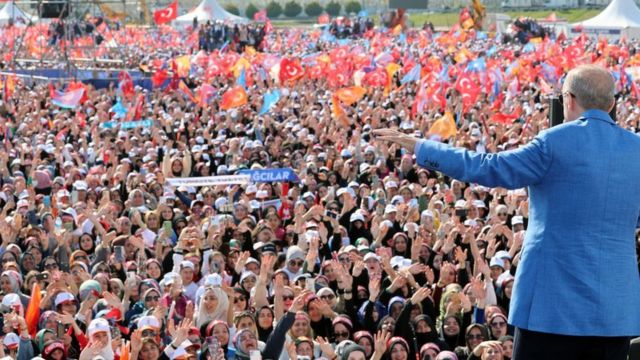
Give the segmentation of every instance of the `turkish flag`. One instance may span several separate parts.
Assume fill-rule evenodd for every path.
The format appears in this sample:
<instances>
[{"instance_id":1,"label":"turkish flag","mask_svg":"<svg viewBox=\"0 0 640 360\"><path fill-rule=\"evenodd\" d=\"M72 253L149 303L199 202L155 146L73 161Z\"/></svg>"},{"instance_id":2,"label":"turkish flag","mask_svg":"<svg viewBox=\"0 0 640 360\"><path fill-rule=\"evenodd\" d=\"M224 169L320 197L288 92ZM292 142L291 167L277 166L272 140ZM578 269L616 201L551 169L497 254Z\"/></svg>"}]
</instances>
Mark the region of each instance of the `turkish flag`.
<instances>
[{"instance_id":1,"label":"turkish flag","mask_svg":"<svg viewBox=\"0 0 640 360\"><path fill-rule=\"evenodd\" d=\"M178 1L174 1L167 7L163 9L157 10L154 13L154 20L156 24L160 25L171 21L177 18L178 6Z\"/></svg>"},{"instance_id":2,"label":"turkish flag","mask_svg":"<svg viewBox=\"0 0 640 360\"><path fill-rule=\"evenodd\" d=\"M151 78L152 84L154 88L161 87L164 83L168 77L168 74L166 70L162 69L160 69L153 74Z\"/></svg>"},{"instance_id":3,"label":"turkish flag","mask_svg":"<svg viewBox=\"0 0 640 360\"><path fill-rule=\"evenodd\" d=\"M304 70L298 60L293 59L283 58L280 64L279 79L282 84L288 81L294 81L299 79L304 76Z\"/></svg>"},{"instance_id":4,"label":"turkish flag","mask_svg":"<svg viewBox=\"0 0 640 360\"><path fill-rule=\"evenodd\" d=\"M388 81L388 76L387 72L385 68L378 68L369 72L365 75L363 79L363 83L369 86L377 87L382 87L386 85Z\"/></svg>"},{"instance_id":5,"label":"turkish flag","mask_svg":"<svg viewBox=\"0 0 640 360\"><path fill-rule=\"evenodd\" d=\"M259 21L263 22L268 20L266 8L259 11L254 14L254 21Z\"/></svg>"}]
</instances>

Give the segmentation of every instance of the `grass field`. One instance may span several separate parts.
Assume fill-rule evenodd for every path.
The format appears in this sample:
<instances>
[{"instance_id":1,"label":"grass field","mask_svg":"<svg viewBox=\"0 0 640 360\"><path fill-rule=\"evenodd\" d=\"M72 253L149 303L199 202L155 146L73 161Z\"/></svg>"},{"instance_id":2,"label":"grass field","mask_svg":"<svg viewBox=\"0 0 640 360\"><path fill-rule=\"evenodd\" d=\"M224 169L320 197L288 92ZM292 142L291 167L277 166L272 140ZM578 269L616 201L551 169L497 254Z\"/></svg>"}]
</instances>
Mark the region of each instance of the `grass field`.
<instances>
[{"instance_id":1,"label":"grass field","mask_svg":"<svg viewBox=\"0 0 640 360\"><path fill-rule=\"evenodd\" d=\"M554 11L559 19L565 19L570 23L576 22L590 18L600 13L603 9L576 9L554 10L517 10L501 11L501 9L493 9L487 11L490 13L498 12L507 14L512 18L523 16L527 16L536 19L545 18ZM449 12L445 13L410 13L410 19L413 26L421 26L426 21L430 21L437 27L448 27L453 25L458 19L458 12ZM307 19L275 20L272 22L274 26L279 27L298 27L296 26L307 27L312 26L316 21L315 17Z\"/></svg>"},{"instance_id":2,"label":"grass field","mask_svg":"<svg viewBox=\"0 0 640 360\"><path fill-rule=\"evenodd\" d=\"M502 11L498 10L488 12L499 12L507 14L512 18L515 18L521 16L525 16L537 19L545 18L554 11L559 19L565 19L570 23L576 22L590 18L596 15L602 11L601 9L569 9L567 10L538 10L532 11L520 10ZM458 21L458 13L450 12L448 13L435 13L431 14L425 13L418 13L410 14L410 19L414 26L419 26L426 21L431 21L436 26L451 26Z\"/></svg>"}]
</instances>

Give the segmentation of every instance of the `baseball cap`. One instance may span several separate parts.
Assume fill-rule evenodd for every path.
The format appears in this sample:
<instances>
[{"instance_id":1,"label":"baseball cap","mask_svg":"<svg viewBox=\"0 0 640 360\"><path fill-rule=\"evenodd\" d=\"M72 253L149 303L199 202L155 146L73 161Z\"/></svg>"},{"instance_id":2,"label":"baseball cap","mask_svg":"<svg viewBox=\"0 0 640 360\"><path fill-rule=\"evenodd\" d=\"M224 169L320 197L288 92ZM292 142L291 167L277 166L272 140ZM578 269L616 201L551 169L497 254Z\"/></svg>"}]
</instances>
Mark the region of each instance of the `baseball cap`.
<instances>
[{"instance_id":1,"label":"baseball cap","mask_svg":"<svg viewBox=\"0 0 640 360\"><path fill-rule=\"evenodd\" d=\"M505 267L504 260L495 256L491 259L490 263L490 267L498 266L502 268L504 271Z\"/></svg>"},{"instance_id":2,"label":"baseball cap","mask_svg":"<svg viewBox=\"0 0 640 360\"><path fill-rule=\"evenodd\" d=\"M523 216L514 216L512 219L512 226L514 226L518 224L524 224Z\"/></svg>"},{"instance_id":3,"label":"baseball cap","mask_svg":"<svg viewBox=\"0 0 640 360\"><path fill-rule=\"evenodd\" d=\"M56 307L57 306L69 302L76 302L76 299L71 293L67 292L62 292L58 294L57 294L54 302Z\"/></svg>"}]
</instances>

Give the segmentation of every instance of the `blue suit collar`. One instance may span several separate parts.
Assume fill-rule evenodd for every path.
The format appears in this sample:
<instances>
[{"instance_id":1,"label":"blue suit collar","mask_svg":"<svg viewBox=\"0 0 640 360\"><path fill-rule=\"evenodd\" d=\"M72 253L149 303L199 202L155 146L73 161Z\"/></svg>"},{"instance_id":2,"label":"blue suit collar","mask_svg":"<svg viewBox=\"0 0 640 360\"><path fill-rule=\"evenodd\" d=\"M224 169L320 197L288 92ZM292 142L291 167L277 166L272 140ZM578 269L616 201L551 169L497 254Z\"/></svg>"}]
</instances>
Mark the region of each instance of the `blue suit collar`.
<instances>
[{"instance_id":1,"label":"blue suit collar","mask_svg":"<svg viewBox=\"0 0 640 360\"><path fill-rule=\"evenodd\" d=\"M583 120L587 118L590 119L594 119L603 121L607 122L611 124L615 124L615 121L610 117L608 113L602 110L594 109L593 109L585 111L581 116L580 119Z\"/></svg>"}]
</instances>

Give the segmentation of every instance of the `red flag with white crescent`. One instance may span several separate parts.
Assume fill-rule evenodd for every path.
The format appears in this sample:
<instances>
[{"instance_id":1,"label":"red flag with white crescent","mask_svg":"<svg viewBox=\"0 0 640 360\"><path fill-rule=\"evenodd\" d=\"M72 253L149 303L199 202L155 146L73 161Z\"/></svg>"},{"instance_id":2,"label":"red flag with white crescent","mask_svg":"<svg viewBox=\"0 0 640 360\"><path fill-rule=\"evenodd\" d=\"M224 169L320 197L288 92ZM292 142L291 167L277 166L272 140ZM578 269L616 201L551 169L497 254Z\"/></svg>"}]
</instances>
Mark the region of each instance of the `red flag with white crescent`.
<instances>
[{"instance_id":1,"label":"red flag with white crescent","mask_svg":"<svg viewBox=\"0 0 640 360\"><path fill-rule=\"evenodd\" d=\"M177 18L178 8L178 0L172 2L169 6L163 9L158 10L154 12L154 20L157 25L159 25L170 22Z\"/></svg>"},{"instance_id":2,"label":"red flag with white crescent","mask_svg":"<svg viewBox=\"0 0 640 360\"><path fill-rule=\"evenodd\" d=\"M283 58L280 64L279 78L281 83L284 83L288 81L294 81L299 79L304 76L304 70L298 60L293 59Z\"/></svg>"}]
</instances>

